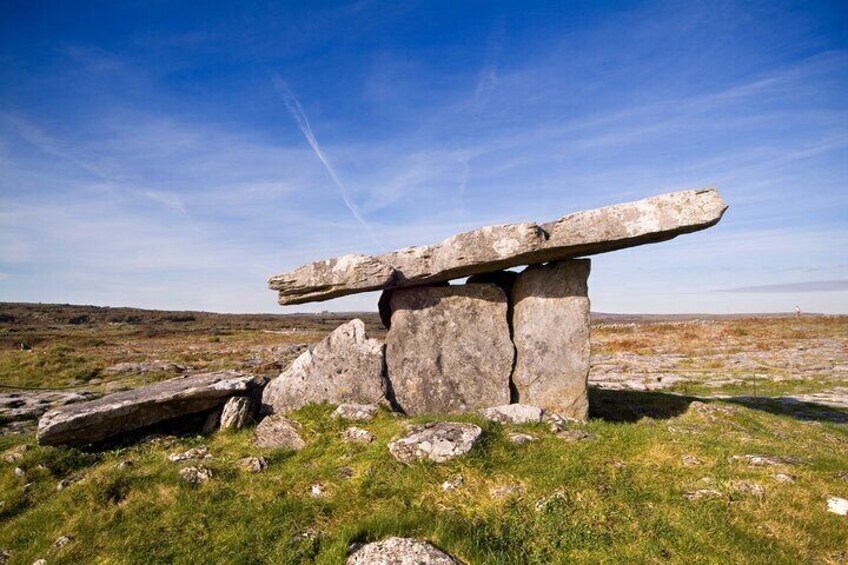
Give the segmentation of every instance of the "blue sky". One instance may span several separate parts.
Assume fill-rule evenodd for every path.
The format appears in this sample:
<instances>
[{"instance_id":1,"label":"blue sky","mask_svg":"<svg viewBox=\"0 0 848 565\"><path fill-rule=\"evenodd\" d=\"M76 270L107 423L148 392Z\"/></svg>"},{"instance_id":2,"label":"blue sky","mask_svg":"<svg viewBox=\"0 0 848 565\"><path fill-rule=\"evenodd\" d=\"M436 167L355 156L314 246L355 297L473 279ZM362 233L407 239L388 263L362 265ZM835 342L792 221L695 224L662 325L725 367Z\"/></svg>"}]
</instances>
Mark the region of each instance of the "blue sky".
<instances>
[{"instance_id":1,"label":"blue sky","mask_svg":"<svg viewBox=\"0 0 848 565\"><path fill-rule=\"evenodd\" d=\"M594 257L590 289L594 310L612 312L756 312L790 310L848 313L848 8L844 2L320 2L29 2L0 3L0 300L55 302L241 312L375 309L374 293L281 310L265 286L267 277L317 259L355 252L378 253L409 245L433 243L457 232L492 223L552 220L572 211L622 202L674 190L716 185L731 207L718 227L668 242Z\"/></svg>"}]
</instances>

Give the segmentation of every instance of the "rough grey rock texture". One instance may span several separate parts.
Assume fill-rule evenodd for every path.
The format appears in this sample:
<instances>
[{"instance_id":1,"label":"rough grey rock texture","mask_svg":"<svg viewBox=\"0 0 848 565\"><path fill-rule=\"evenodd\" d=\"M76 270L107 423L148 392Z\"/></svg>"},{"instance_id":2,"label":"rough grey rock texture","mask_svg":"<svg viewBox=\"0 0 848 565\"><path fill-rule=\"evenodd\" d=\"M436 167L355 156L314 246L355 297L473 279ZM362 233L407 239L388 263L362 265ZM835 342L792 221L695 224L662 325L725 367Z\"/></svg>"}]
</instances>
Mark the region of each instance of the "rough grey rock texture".
<instances>
[{"instance_id":1,"label":"rough grey rock texture","mask_svg":"<svg viewBox=\"0 0 848 565\"><path fill-rule=\"evenodd\" d=\"M455 279L517 266L556 261L672 239L678 235L705 229L719 222L727 206L714 188L664 194L638 201L570 214L556 221L541 225L530 223L489 226L453 236L438 244L404 249L376 257L353 255L313 263L271 278L268 287L279 292L279 303L283 305L325 300L354 293L381 289L412 286Z\"/></svg>"},{"instance_id":2,"label":"rough grey rock texture","mask_svg":"<svg viewBox=\"0 0 848 565\"><path fill-rule=\"evenodd\" d=\"M301 437L297 429L293 423L281 415L277 414L264 418L258 425L254 433L253 444L257 447L271 449L288 449L297 451L305 447L306 443Z\"/></svg>"},{"instance_id":3,"label":"rough grey rock texture","mask_svg":"<svg viewBox=\"0 0 848 565\"><path fill-rule=\"evenodd\" d=\"M328 402L334 404L375 404L385 400L387 386L384 367L384 345L377 340L367 338L364 323L357 318L338 327L323 340L302 354L278 377L263 390L262 407L266 413L286 413L310 403Z\"/></svg>"},{"instance_id":4,"label":"rough grey rock texture","mask_svg":"<svg viewBox=\"0 0 848 565\"><path fill-rule=\"evenodd\" d=\"M482 430L477 425L463 423L439 422L416 427L412 429L409 435L389 443L388 448L392 455L399 461L407 464L421 460L428 460L440 463L468 453L480 437Z\"/></svg>"},{"instance_id":5,"label":"rough grey rock texture","mask_svg":"<svg viewBox=\"0 0 848 565\"><path fill-rule=\"evenodd\" d=\"M252 398L245 396L240 396L231 398L224 404L220 418L220 428L237 430L243 428L253 422L256 409L256 402Z\"/></svg>"},{"instance_id":6,"label":"rough grey rock texture","mask_svg":"<svg viewBox=\"0 0 848 565\"><path fill-rule=\"evenodd\" d=\"M207 411L221 405L231 396L250 394L263 386L266 379L233 371L217 372L183 376L136 389L108 395L95 400L64 406L46 413L39 421L37 436L39 443L46 445L83 445L98 442L131 431L181 416Z\"/></svg>"},{"instance_id":7,"label":"rough grey rock texture","mask_svg":"<svg viewBox=\"0 0 848 565\"><path fill-rule=\"evenodd\" d=\"M267 467L267 460L263 457L251 457L253 456L240 459L237 463L240 467L251 473L259 473L264 471Z\"/></svg>"},{"instance_id":8,"label":"rough grey rock texture","mask_svg":"<svg viewBox=\"0 0 848 565\"><path fill-rule=\"evenodd\" d=\"M346 565L461 565L461 562L448 555L427 542L411 538L392 537L380 541L367 544L353 551L346 560Z\"/></svg>"},{"instance_id":9,"label":"rough grey rock texture","mask_svg":"<svg viewBox=\"0 0 848 565\"><path fill-rule=\"evenodd\" d=\"M391 298L392 323L386 339L386 363L396 405L407 414L448 413L470 411L510 402L509 379L514 357L514 348L510 339L505 295L501 289L492 284L396 289Z\"/></svg>"},{"instance_id":10,"label":"rough grey rock texture","mask_svg":"<svg viewBox=\"0 0 848 565\"><path fill-rule=\"evenodd\" d=\"M509 424L537 423L542 421L543 410L536 406L521 404L509 404L487 408L481 411L482 417L490 421Z\"/></svg>"},{"instance_id":11,"label":"rough grey rock texture","mask_svg":"<svg viewBox=\"0 0 848 565\"><path fill-rule=\"evenodd\" d=\"M99 396L91 392L34 391L18 391L0 394L0 419L1 423L29 420L35 420L51 409L59 406L91 400Z\"/></svg>"},{"instance_id":12,"label":"rough grey rock texture","mask_svg":"<svg viewBox=\"0 0 848 565\"><path fill-rule=\"evenodd\" d=\"M581 259L531 266L520 274L513 288L511 300L513 307L513 339L516 350L516 361L511 380L517 390L519 402L538 406L562 416L580 419L588 418L587 383L590 359L589 328L589 304L587 282L590 269L590 259Z\"/></svg>"},{"instance_id":13,"label":"rough grey rock texture","mask_svg":"<svg viewBox=\"0 0 848 565\"><path fill-rule=\"evenodd\" d=\"M190 484L196 486L209 481L213 476L212 471L207 468L202 466L196 467L187 467L180 470L179 475L181 479Z\"/></svg>"},{"instance_id":14,"label":"rough grey rock texture","mask_svg":"<svg viewBox=\"0 0 848 565\"><path fill-rule=\"evenodd\" d=\"M374 404L342 404L336 408L332 414L332 418L356 421L372 421L378 411L378 406Z\"/></svg>"}]
</instances>

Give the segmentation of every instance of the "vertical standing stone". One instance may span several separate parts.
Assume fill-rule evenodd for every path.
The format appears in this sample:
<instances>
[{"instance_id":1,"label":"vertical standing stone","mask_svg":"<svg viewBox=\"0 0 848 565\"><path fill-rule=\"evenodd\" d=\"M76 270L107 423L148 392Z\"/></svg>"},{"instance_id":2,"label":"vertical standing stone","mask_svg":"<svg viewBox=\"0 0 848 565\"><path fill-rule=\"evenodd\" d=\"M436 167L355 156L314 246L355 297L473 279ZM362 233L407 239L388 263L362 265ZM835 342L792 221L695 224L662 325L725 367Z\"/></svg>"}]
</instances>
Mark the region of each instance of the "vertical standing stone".
<instances>
[{"instance_id":1,"label":"vertical standing stone","mask_svg":"<svg viewBox=\"0 0 848 565\"><path fill-rule=\"evenodd\" d=\"M587 282L590 270L590 259L580 259L530 266L519 275L512 289L513 323L513 339L516 349L516 363L512 378L520 403L539 406L550 412L573 418L584 419L588 417L587 381L590 361L589 326L589 304Z\"/></svg>"},{"instance_id":2,"label":"vertical standing stone","mask_svg":"<svg viewBox=\"0 0 848 565\"><path fill-rule=\"evenodd\" d=\"M505 293L494 284L468 284L442 287L414 287L393 290L390 298L391 326L387 334L386 355L388 374L397 404L407 414L464 412L509 403L509 382L514 356L507 319L507 301Z\"/></svg>"}]
</instances>

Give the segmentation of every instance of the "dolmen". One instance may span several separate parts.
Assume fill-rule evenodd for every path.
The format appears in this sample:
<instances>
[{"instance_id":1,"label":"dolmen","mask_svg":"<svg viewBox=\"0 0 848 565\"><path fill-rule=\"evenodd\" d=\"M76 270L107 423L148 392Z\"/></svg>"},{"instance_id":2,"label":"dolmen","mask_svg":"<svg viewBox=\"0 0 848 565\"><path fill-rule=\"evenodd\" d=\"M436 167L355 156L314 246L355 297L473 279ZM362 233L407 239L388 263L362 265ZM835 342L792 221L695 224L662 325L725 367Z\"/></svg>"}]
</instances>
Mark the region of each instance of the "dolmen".
<instances>
[{"instance_id":1,"label":"dolmen","mask_svg":"<svg viewBox=\"0 0 848 565\"><path fill-rule=\"evenodd\" d=\"M382 291L377 307L387 332L385 343L367 336L364 322L351 319L306 351L270 383L242 374L219 373L203 376L188 376L58 409L45 414L39 424L38 440L48 444L84 444L103 440L186 413L208 412L211 429L236 425L270 415L266 428L288 424L283 415L311 403L364 406L381 406L410 415L474 412L508 414L530 411L558 419L587 419L589 411L587 388L590 355L588 278L591 268L590 255L666 240L718 224L727 206L714 188L665 194L625 204L569 214L553 222L494 225L459 234L433 245L406 248L379 256L351 255L315 262L270 278L268 287L278 292L280 305L304 304L368 291Z\"/></svg>"}]
</instances>

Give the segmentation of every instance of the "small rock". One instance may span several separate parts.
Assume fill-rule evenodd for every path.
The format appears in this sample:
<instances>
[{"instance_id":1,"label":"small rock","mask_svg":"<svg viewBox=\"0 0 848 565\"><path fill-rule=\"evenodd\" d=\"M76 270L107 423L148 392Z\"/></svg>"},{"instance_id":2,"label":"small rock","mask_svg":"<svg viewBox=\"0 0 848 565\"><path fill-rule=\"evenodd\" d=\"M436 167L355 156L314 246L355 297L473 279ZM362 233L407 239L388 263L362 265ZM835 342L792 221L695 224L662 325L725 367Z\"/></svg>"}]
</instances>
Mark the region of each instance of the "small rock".
<instances>
[{"instance_id":1,"label":"small rock","mask_svg":"<svg viewBox=\"0 0 848 565\"><path fill-rule=\"evenodd\" d=\"M23 444L7 451L3 456L3 460L8 463L13 463L18 461L23 458L25 452L28 451L30 447L29 444Z\"/></svg>"},{"instance_id":2,"label":"small rock","mask_svg":"<svg viewBox=\"0 0 848 565\"><path fill-rule=\"evenodd\" d=\"M11 559L11 555L8 551L4 550L0 550L0 565L4 565L6 563Z\"/></svg>"},{"instance_id":3,"label":"small rock","mask_svg":"<svg viewBox=\"0 0 848 565\"><path fill-rule=\"evenodd\" d=\"M491 488L489 492L491 498L498 500L515 496L520 495L523 490L522 486L519 484L512 484L510 485L503 485Z\"/></svg>"},{"instance_id":4,"label":"small rock","mask_svg":"<svg viewBox=\"0 0 848 565\"><path fill-rule=\"evenodd\" d=\"M411 538L392 537L381 541L370 543L354 549L347 558L345 565L462 565L458 561L427 542Z\"/></svg>"},{"instance_id":5,"label":"small rock","mask_svg":"<svg viewBox=\"0 0 848 565\"><path fill-rule=\"evenodd\" d=\"M263 448L299 450L304 448L306 444L299 434L293 422L278 414L264 418L255 429L253 444L257 447Z\"/></svg>"},{"instance_id":6,"label":"small rock","mask_svg":"<svg viewBox=\"0 0 848 565\"><path fill-rule=\"evenodd\" d=\"M794 458L775 456L768 456L748 454L744 455L731 456L731 461L745 461L751 466L775 466L792 464L796 462Z\"/></svg>"},{"instance_id":7,"label":"small rock","mask_svg":"<svg viewBox=\"0 0 848 565\"><path fill-rule=\"evenodd\" d=\"M259 473L264 471L267 467L267 460L263 457L248 457L240 459L240 460L236 463L250 473Z\"/></svg>"},{"instance_id":8,"label":"small rock","mask_svg":"<svg viewBox=\"0 0 848 565\"><path fill-rule=\"evenodd\" d=\"M47 565L47 561L44 559L39 559L35 561L34 561L32 565Z\"/></svg>"},{"instance_id":9,"label":"small rock","mask_svg":"<svg viewBox=\"0 0 848 565\"><path fill-rule=\"evenodd\" d=\"M208 452L208 448L205 446L198 446L198 447L190 449L182 453L173 453L168 456L168 461L173 462L178 462L190 459L200 459L213 458Z\"/></svg>"},{"instance_id":10,"label":"small rock","mask_svg":"<svg viewBox=\"0 0 848 565\"><path fill-rule=\"evenodd\" d=\"M594 434L587 432L583 430L564 430L557 433L556 436L561 439L568 441L575 441L590 440L595 439L596 436Z\"/></svg>"},{"instance_id":11,"label":"small rock","mask_svg":"<svg viewBox=\"0 0 848 565\"><path fill-rule=\"evenodd\" d=\"M388 445L389 450L396 459L406 464L419 460L428 460L436 462L443 462L468 453L478 440L482 432L481 428L473 424L444 422L438 422L425 425L415 429L410 435L392 442Z\"/></svg>"},{"instance_id":12,"label":"small rock","mask_svg":"<svg viewBox=\"0 0 848 565\"><path fill-rule=\"evenodd\" d=\"M56 490L61 491L67 488L72 485L72 481L68 479L63 479L59 481L58 481Z\"/></svg>"},{"instance_id":13,"label":"small rock","mask_svg":"<svg viewBox=\"0 0 848 565\"><path fill-rule=\"evenodd\" d=\"M59 548L63 547L71 542L71 538L68 536L64 536L64 535L60 537L54 542L53 546Z\"/></svg>"},{"instance_id":14,"label":"small rock","mask_svg":"<svg viewBox=\"0 0 848 565\"><path fill-rule=\"evenodd\" d=\"M557 433L566 429L570 424L585 424L585 421L563 416L559 414L550 412L545 412L542 417L542 421L548 424L551 433Z\"/></svg>"},{"instance_id":15,"label":"small rock","mask_svg":"<svg viewBox=\"0 0 848 565\"><path fill-rule=\"evenodd\" d=\"M848 482L848 471L841 471L837 473L837 477L838 477L842 480Z\"/></svg>"},{"instance_id":16,"label":"small rock","mask_svg":"<svg viewBox=\"0 0 848 565\"><path fill-rule=\"evenodd\" d=\"M347 442L370 443L374 441L375 437L370 431L361 428L350 426L341 435L342 439Z\"/></svg>"},{"instance_id":17,"label":"small rock","mask_svg":"<svg viewBox=\"0 0 848 565\"><path fill-rule=\"evenodd\" d=\"M125 469L134 466L134 462L131 460L127 459L120 462L115 465L116 470L117 469Z\"/></svg>"},{"instance_id":18,"label":"small rock","mask_svg":"<svg viewBox=\"0 0 848 565\"><path fill-rule=\"evenodd\" d=\"M542 421L543 410L536 406L520 404L508 404L486 408L481 411L481 416L487 420L504 424L513 424L536 423Z\"/></svg>"},{"instance_id":19,"label":"small rock","mask_svg":"<svg viewBox=\"0 0 848 565\"><path fill-rule=\"evenodd\" d=\"M452 479L450 479L442 483L441 487L443 491L448 492L456 489L461 486L464 480L462 476L457 476Z\"/></svg>"},{"instance_id":20,"label":"small rock","mask_svg":"<svg viewBox=\"0 0 848 565\"><path fill-rule=\"evenodd\" d=\"M13 469L13 473L15 477L22 478L26 475L26 472L20 467L16 467Z\"/></svg>"},{"instance_id":21,"label":"small rock","mask_svg":"<svg viewBox=\"0 0 848 565\"><path fill-rule=\"evenodd\" d=\"M376 415L378 411L378 406L374 404L340 404L332 414L332 418L356 421L371 421Z\"/></svg>"},{"instance_id":22,"label":"small rock","mask_svg":"<svg viewBox=\"0 0 848 565\"><path fill-rule=\"evenodd\" d=\"M319 484L315 484L310 487L310 496L313 498L318 498L324 496L325 492L323 486Z\"/></svg>"},{"instance_id":23,"label":"small rock","mask_svg":"<svg viewBox=\"0 0 848 565\"><path fill-rule=\"evenodd\" d=\"M716 490L712 489L698 489L698 490L687 492L684 495L685 498L690 501L705 499L710 499L723 498L724 495L720 492Z\"/></svg>"},{"instance_id":24,"label":"small rock","mask_svg":"<svg viewBox=\"0 0 848 565\"><path fill-rule=\"evenodd\" d=\"M778 473L773 475L773 479L778 483L783 484L791 484L795 483L795 478L790 475L782 473Z\"/></svg>"},{"instance_id":25,"label":"small rock","mask_svg":"<svg viewBox=\"0 0 848 565\"><path fill-rule=\"evenodd\" d=\"M521 445L538 440L537 437L529 434L521 433L516 433L515 432L507 434L508 440L517 445Z\"/></svg>"},{"instance_id":26,"label":"small rock","mask_svg":"<svg viewBox=\"0 0 848 565\"><path fill-rule=\"evenodd\" d=\"M179 475L181 479L192 485L199 485L210 480L213 476L211 470L201 466L199 467L187 467L180 470Z\"/></svg>"},{"instance_id":27,"label":"small rock","mask_svg":"<svg viewBox=\"0 0 848 565\"><path fill-rule=\"evenodd\" d=\"M733 490L744 493L753 495L759 497L763 496L765 493L765 488L758 483L746 480L736 480L730 482L729 485Z\"/></svg>"},{"instance_id":28,"label":"small rock","mask_svg":"<svg viewBox=\"0 0 848 565\"><path fill-rule=\"evenodd\" d=\"M682 456L682 464L687 467L698 466L703 465L703 461L696 457L697 456L691 455L686 454Z\"/></svg>"},{"instance_id":29,"label":"small rock","mask_svg":"<svg viewBox=\"0 0 848 565\"><path fill-rule=\"evenodd\" d=\"M827 499L827 508L828 512L829 512L844 516L848 515L848 500L843 498L829 496Z\"/></svg>"}]
</instances>

